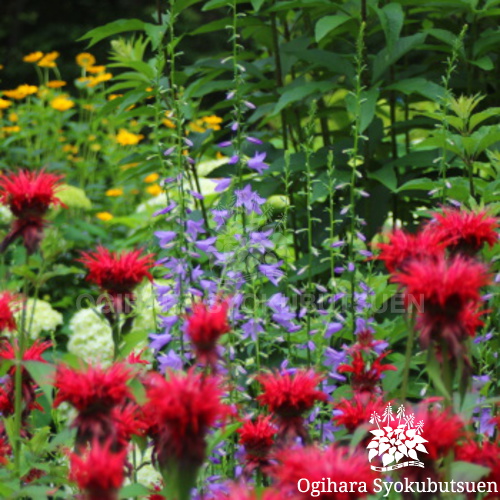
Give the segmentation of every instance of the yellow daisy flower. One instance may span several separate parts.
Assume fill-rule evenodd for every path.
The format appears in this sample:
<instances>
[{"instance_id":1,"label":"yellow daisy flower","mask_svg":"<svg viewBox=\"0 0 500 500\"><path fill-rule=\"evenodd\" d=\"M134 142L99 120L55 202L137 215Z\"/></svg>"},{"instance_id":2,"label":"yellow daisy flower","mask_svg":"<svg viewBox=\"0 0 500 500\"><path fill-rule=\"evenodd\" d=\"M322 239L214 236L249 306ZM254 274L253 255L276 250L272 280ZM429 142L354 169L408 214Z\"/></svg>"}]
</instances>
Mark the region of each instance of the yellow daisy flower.
<instances>
[{"instance_id":1,"label":"yellow daisy flower","mask_svg":"<svg viewBox=\"0 0 500 500\"><path fill-rule=\"evenodd\" d=\"M152 183L156 182L159 178L160 177L158 173L152 173L150 174L144 178L144 182L147 183Z\"/></svg>"},{"instance_id":2,"label":"yellow daisy flower","mask_svg":"<svg viewBox=\"0 0 500 500\"><path fill-rule=\"evenodd\" d=\"M116 141L121 145L125 146L128 145L136 145L145 137L141 134L135 134L130 132L125 129L120 129L116 137Z\"/></svg>"},{"instance_id":3,"label":"yellow daisy flower","mask_svg":"<svg viewBox=\"0 0 500 500\"><path fill-rule=\"evenodd\" d=\"M96 216L97 218L103 221L108 221L112 219L113 219L113 215L111 213L107 212L100 212L96 214Z\"/></svg>"},{"instance_id":4,"label":"yellow daisy flower","mask_svg":"<svg viewBox=\"0 0 500 500\"><path fill-rule=\"evenodd\" d=\"M69 99L65 96L59 96L50 101L50 103L51 107L56 110L61 111L65 111L70 109L75 106L75 103L70 99Z\"/></svg>"},{"instance_id":5,"label":"yellow daisy flower","mask_svg":"<svg viewBox=\"0 0 500 500\"><path fill-rule=\"evenodd\" d=\"M29 63L33 63L38 61L43 58L44 55L43 52L39 51L35 51L23 57L23 61Z\"/></svg>"},{"instance_id":6,"label":"yellow daisy flower","mask_svg":"<svg viewBox=\"0 0 500 500\"><path fill-rule=\"evenodd\" d=\"M81 53L76 56L76 63L83 68L88 68L94 65L96 61L95 57L92 54L84 52L85 53Z\"/></svg>"},{"instance_id":7,"label":"yellow daisy flower","mask_svg":"<svg viewBox=\"0 0 500 500\"><path fill-rule=\"evenodd\" d=\"M117 197L122 196L124 192L123 189L119 188L112 188L108 190L107 190L105 194L106 196L111 197Z\"/></svg>"}]
</instances>

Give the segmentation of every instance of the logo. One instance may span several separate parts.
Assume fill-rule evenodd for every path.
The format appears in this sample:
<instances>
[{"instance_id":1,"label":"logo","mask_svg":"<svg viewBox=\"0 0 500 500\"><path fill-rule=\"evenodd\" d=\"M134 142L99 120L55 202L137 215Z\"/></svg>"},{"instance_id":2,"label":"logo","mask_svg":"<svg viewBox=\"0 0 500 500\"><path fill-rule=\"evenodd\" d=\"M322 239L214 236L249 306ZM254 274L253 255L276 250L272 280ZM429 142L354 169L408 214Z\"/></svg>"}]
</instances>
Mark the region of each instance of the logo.
<instances>
[{"instance_id":1,"label":"logo","mask_svg":"<svg viewBox=\"0 0 500 500\"><path fill-rule=\"evenodd\" d=\"M415 414L406 414L405 407L402 405L398 408L396 417L393 413L392 407L389 403L383 413L382 417L376 412L373 413L369 422L377 425L377 429L369 431L375 436L366 447L369 451L368 458L370 463L376 457L381 457L383 467L371 465L371 469L377 471L389 471L411 466L424 467L424 464L418 459L417 451L423 453L428 453L424 445L428 441L422 437L424 422L420 420L415 426ZM402 462L405 458L409 460Z\"/></svg>"}]
</instances>

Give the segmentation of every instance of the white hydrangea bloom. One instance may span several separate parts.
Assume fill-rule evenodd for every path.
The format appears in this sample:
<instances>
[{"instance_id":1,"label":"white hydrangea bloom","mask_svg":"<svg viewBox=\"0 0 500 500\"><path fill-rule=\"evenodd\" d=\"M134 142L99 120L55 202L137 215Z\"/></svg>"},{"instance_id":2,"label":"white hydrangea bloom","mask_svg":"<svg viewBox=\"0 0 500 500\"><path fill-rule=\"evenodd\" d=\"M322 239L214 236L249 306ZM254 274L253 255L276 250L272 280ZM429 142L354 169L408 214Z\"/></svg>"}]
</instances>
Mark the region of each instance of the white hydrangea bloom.
<instances>
[{"instance_id":1,"label":"white hydrangea bloom","mask_svg":"<svg viewBox=\"0 0 500 500\"><path fill-rule=\"evenodd\" d=\"M63 315L51 307L50 303L39 299L29 298L26 302L26 326L32 339L38 338L42 332L49 333L53 332L63 321ZM19 325L22 320L22 307L14 315Z\"/></svg>"},{"instance_id":2,"label":"white hydrangea bloom","mask_svg":"<svg viewBox=\"0 0 500 500\"><path fill-rule=\"evenodd\" d=\"M151 465L152 459L151 455L152 453L152 448L147 448L141 461L141 453L138 447L134 446L138 468L137 475L137 482L152 490L157 485L162 485L162 475ZM133 451L130 451L128 459L133 464Z\"/></svg>"},{"instance_id":3,"label":"white hydrangea bloom","mask_svg":"<svg viewBox=\"0 0 500 500\"><path fill-rule=\"evenodd\" d=\"M114 346L112 336L112 330L105 318L100 315L98 311L90 308L84 308L74 314L69 323L69 327L71 334L67 347L69 352L73 353L89 363L99 363L103 366L109 366L112 362Z\"/></svg>"},{"instance_id":4,"label":"white hydrangea bloom","mask_svg":"<svg viewBox=\"0 0 500 500\"><path fill-rule=\"evenodd\" d=\"M143 331L148 334L156 331L156 318L160 311L159 305L155 297L153 285L148 282L137 288L135 292L136 297L135 308L135 315L132 331Z\"/></svg>"},{"instance_id":5,"label":"white hydrangea bloom","mask_svg":"<svg viewBox=\"0 0 500 500\"><path fill-rule=\"evenodd\" d=\"M0 223L3 224L8 224L12 221L13 217L12 213L8 207L0 204Z\"/></svg>"},{"instance_id":6,"label":"white hydrangea bloom","mask_svg":"<svg viewBox=\"0 0 500 500\"><path fill-rule=\"evenodd\" d=\"M158 209L158 208L162 208L166 207L168 203L166 195L163 191L159 195L152 198L143 203L139 204L136 209L136 213L142 213L146 212L147 213L152 212Z\"/></svg>"}]
</instances>

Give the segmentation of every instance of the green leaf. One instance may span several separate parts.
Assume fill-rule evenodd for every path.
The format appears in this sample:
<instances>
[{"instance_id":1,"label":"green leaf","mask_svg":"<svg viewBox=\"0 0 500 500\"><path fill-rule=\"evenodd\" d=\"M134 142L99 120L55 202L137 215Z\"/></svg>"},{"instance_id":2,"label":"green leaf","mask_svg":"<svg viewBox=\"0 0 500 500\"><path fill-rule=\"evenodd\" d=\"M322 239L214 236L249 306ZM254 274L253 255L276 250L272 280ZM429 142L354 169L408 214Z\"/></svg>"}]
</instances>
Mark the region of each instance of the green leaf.
<instances>
[{"instance_id":1,"label":"green leaf","mask_svg":"<svg viewBox=\"0 0 500 500\"><path fill-rule=\"evenodd\" d=\"M427 372L434 386L446 399L451 400L451 397L443 381L441 371L441 366L436 357L433 351L433 346L429 350L428 355L427 362L426 366Z\"/></svg>"},{"instance_id":2,"label":"green leaf","mask_svg":"<svg viewBox=\"0 0 500 500\"><path fill-rule=\"evenodd\" d=\"M397 192L397 179L393 165L386 165L378 170L374 172L369 172L367 177L377 180L382 184L388 188L392 192Z\"/></svg>"},{"instance_id":3,"label":"green leaf","mask_svg":"<svg viewBox=\"0 0 500 500\"><path fill-rule=\"evenodd\" d=\"M52 404L53 396L52 398L54 376L57 368L52 364L36 361L25 361L23 364L37 384L39 385L47 398L50 404Z\"/></svg>"},{"instance_id":4,"label":"green leaf","mask_svg":"<svg viewBox=\"0 0 500 500\"><path fill-rule=\"evenodd\" d=\"M493 107L481 112L474 114L470 119L469 123L470 129L473 129L481 123L486 120L492 117L496 117L500 116L500 107Z\"/></svg>"},{"instance_id":5,"label":"green leaf","mask_svg":"<svg viewBox=\"0 0 500 500\"><path fill-rule=\"evenodd\" d=\"M383 48L377 55L374 60L372 81L373 83L377 82L385 71L407 53L425 42L426 37L426 33L417 33L417 34L401 38L397 41L393 50L389 52L388 48Z\"/></svg>"},{"instance_id":6,"label":"green leaf","mask_svg":"<svg viewBox=\"0 0 500 500\"><path fill-rule=\"evenodd\" d=\"M475 482L487 475L490 471L489 468L480 466L472 463L461 461L456 461L451 464L451 478L456 481L471 482Z\"/></svg>"},{"instance_id":7,"label":"green leaf","mask_svg":"<svg viewBox=\"0 0 500 500\"><path fill-rule=\"evenodd\" d=\"M396 192L411 190L432 190L435 186L435 181L427 178L420 178L418 179L414 179L409 181L405 183L396 190Z\"/></svg>"},{"instance_id":8,"label":"green leaf","mask_svg":"<svg viewBox=\"0 0 500 500\"><path fill-rule=\"evenodd\" d=\"M474 61L468 61L472 64L480 68L485 71L491 71L495 67L493 62L491 58L488 56L484 56L479 59Z\"/></svg>"},{"instance_id":9,"label":"green leaf","mask_svg":"<svg viewBox=\"0 0 500 500\"><path fill-rule=\"evenodd\" d=\"M400 3L391 3L386 5L381 9L377 9L377 13L387 41L387 49L389 53L392 53L394 46L399 38L404 21L404 13Z\"/></svg>"},{"instance_id":10,"label":"green leaf","mask_svg":"<svg viewBox=\"0 0 500 500\"><path fill-rule=\"evenodd\" d=\"M145 27L145 23L138 19L130 19L126 20L122 19L120 20L114 21L103 26L91 30L81 37L78 41L90 39L88 46L89 48L105 38L121 33L131 31L143 31Z\"/></svg>"},{"instance_id":11,"label":"green leaf","mask_svg":"<svg viewBox=\"0 0 500 500\"><path fill-rule=\"evenodd\" d=\"M214 448L221 442L236 432L237 429L241 427L242 423L238 422L226 426L222 429L218 429L210 438L207 443L207 455L211 453Z\"/></svg>"},{"instance_id":12,"label":"green leaf","mask_svg":"<svg viewBox=\"0 0 500 500\"><path fill-rule=\"evenodd\" d=\"M138 404L142 405L146 400L146 394L145 389L143 385L138 379L135 378L130 381L129 385L133 395Z\"/></svg>"},{"instance_id":13,"label":"green leaf","mask_svg":"<svg viewBox=\"0 0 500 500\"><path fill-rule=\"evenodd\" d=\"M123 487L119 493L119 498L124 499L146 495L151 494L150 490L143 485L138 483L134 483Z\"/></svg>"},{"instance_id":14,"label":"green leaf","mask_svg":"<svg viewBox=\"0 0 500 500\"><path fill-rule=\"evenodd\" d=\"M253 9L257 12L259 11L263 4L264 4L265 0L251 0L251 2Z\"/></svg>"},{"instance_id":15,"label":"green leaf","mask_svg":"<svg viewBox=\"0 0 500 500\"><path fill-rule=\"evenodd\" d=\"M330 82L309 82L305 83L287 86L274 109L273 114L277 114L288 105L301 100L306 97L319 92L322 93L333 90L333 84Z\"/></svg>"},{"instance_id":16,"label":"green leaf","mask_svg":"<svg viewBox=\"0 0 500 500\"><path fill-rule=\"evenodd\" d=\"M160 25L148 23L144 23L144 30L151 41L152 49L155 50L158 48L165 34L167 29L166 25Z\"/></svg>"},{"instance_id":17,"label":"green leaf","mask_svg":"<svg viewBox=\"0 0 500 500\"><path fill-rule=\"evenodd\" d=\"M445 91L443 87L422 77L415 77L417 78L412 78L400 80L386 87L387 90L397 90L407 95L414 94L418 94L433 101L439 101L444 97Z\"/></svg>"},{"instance_id":18,"label":"green leaf","mask_svg":"<svg viewBox=\"0 0 500 500\"><path fill-rule=\"evenodd\" d=\"M330 34L335 31L335 29L351 19L351 17L345 14L338 14L336 15L323 17L316 23L315 30L315 36L316 42L320 42L326 35Z\"/></svg>"}]
</instances>

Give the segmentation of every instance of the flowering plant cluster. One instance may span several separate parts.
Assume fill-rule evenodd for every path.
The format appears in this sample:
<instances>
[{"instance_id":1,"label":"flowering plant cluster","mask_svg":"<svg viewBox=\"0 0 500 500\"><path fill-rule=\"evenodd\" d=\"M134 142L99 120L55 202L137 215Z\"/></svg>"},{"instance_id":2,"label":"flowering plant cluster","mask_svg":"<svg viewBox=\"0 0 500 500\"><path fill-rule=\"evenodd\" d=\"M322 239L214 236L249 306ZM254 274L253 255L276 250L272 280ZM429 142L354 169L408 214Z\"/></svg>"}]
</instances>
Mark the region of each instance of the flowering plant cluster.
<instances>
[{"instance_id":1,"label":"flowering plant cluster","mask_svg":"<svg viewBox=\"0 0 500 500\"><path fill-rule=\"evenodd\" d=\"M198 500L299 500L311 496L299 484L365 484L363 489L314 490L320 498L342 500L374 495L376 481L485 481L500 489L500 406L498 400L498 234L498 133L482 121L495 118L492 108L474 113L480 97L455 97L451 83L466 31L456 37L441 85L412 78L397 82L398 53L424 33L399 37L405 13L399 2L363 10L362 20L336 13L316 23L313 50L301 45L306 36L289 39L294 6L267 9L267 2L251 2L259 28L246 15L246 4L230 3L228 52L181 70L179 17L193 7L175 4L155 21L121 20L85 34L90 46L112 36L110 62L100 65L90 51L75 57L81 75L71 84L60 79L58 51L26 54L22 63L32 65L39 81L0 91L0 106L0 258L0 496L7 498ZM336 60L335 91L321 75L330 42L340 42L337 31L358 33ZM383 54L370 53L372 14L381 20L388 45ZM253 40L267 54L254 65L244 47L253 29L270 29ZM345 106L344 125L329 115L330 99ZM412 162L430 162L429 179L410 169ZM258 87L272 66L277 81ZM286 67L297 77L292 84L282 77ZM201 32L219 29L220 20L200 28ZM420 113L434 125L422 132ZM407 123L401 133L395 121L401 114ZM129 31L139 32L136 37L120 38ZM441 29L430 29L437 38L444 36Z\"/></svg>"}]
</instances>

